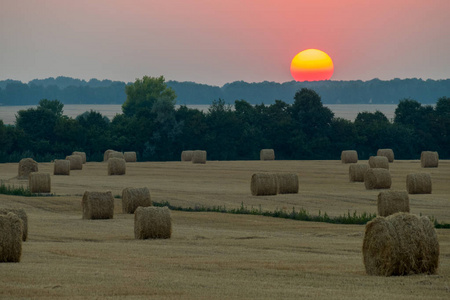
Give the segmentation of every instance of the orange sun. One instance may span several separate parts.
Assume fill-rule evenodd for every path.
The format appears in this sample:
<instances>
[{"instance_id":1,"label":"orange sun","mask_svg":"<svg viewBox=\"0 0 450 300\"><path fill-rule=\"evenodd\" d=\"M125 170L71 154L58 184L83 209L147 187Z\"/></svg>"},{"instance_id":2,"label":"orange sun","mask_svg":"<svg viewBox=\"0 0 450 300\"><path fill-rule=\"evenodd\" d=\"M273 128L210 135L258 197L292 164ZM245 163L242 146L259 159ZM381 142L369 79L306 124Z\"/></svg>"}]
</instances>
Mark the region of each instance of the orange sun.
<instances>
[{"instance_id":1,"label":"orange sun","mask_svg":"<svg viewBox=\"0 0 450 300\"><path fill-rule=\"evenodd\" d=\"M333 62L329 56L324 52L320 50L314 49L307 49L297 54L292 60L290 68L291 73L293 77L296 81L313 81L326 80L330 79L333 74L334 70Z\"/></svg>"}]
</instances>

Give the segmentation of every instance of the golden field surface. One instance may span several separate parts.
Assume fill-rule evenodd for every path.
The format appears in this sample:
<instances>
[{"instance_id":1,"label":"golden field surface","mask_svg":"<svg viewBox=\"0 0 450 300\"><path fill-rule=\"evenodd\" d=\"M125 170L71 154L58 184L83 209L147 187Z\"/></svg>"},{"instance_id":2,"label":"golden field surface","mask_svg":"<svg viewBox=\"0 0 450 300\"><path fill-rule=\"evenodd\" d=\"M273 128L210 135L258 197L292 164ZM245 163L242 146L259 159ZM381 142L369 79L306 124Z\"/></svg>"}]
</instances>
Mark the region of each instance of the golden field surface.
<instances>
[{"instance_id":1,"label":"golden field surface","mask_svg":"<svg viewBox=\"0 0 450 300\"><path fill-rule=\"evenodd\" d=\"M51 173L52 196L30 197L0 195L0 208L24 208L28 215L28 240L22 244L21 263L0 263L0 298L70 298L195 299L256 299L309 298L334 299L450 299L450 229L437 229L440 246L440 263L437 274L394 277L366 276L362 258L362 245L365 225L343 225L298 221L268 217L205 212L188 212L172 211L173 234L170 240L134 240L134 214L122 214L121 199L116 198L114 218L109 220L81 220L81 198L85 191L112 191L113 195L120 195L124 187L148 187L153 201L186 207L203 206L221 206L230 209L243 206L272 211L279 209L288 211L304 209L313 215L326 212L330 217L349 213L377 213L376 201L379 190L366 190L363 183L349 182L348 165L335 161L209 161L203 165L186 162L147 162L127 163L127 174L122 176L107 176L107 163L88 162L81 170L72 170L70 176L53 176L53 163L39 163L39 171ZM406 174L424 172L432 174L433 194L410 196L411 213L432 216L443 222L450 223L450 161L440 160L438 168L422 169L418 160L398 161L390 164L393 190L406 190ZM300 193L274 196L252 196L250 190L251 175L257 172L290 172L299 174ZM5 185L27 186L27 181L16 179L18 164L0 164L0 179Z\"/></svg>"}]
</instances>

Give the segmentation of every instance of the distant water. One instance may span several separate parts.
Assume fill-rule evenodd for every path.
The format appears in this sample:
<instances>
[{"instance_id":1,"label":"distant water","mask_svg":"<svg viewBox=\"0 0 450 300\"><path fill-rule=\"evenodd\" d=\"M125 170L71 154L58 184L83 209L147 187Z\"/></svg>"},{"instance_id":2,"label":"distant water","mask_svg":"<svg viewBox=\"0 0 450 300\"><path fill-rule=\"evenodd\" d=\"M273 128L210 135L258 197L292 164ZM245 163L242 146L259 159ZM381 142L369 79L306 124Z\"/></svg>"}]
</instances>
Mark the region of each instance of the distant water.
<instances>
[{"instance_id":1,"label":"distant water","mask_svg":"<svg viewBox=\"0 0 450 300\"><path fill-rule=\"evenodd\" d=\"M353 121L359 112L372 112L379 111L386 115L387 118L392 121L394 117L394 113L397 106L396 104L326 104L325 106L331 109L337 117ZM111 120L116 114L122 114L121 105L91 105L87 104L85 105L64 105L64 115L74 118L83 113L91 110L96 111L107 117ZM17 111L24 110L37 106L0 106L0 120L3 120L4 124L14 124ZM187 105L187 107L204 111L208 111L209 105Z\"/></svg>"}]
</instances>

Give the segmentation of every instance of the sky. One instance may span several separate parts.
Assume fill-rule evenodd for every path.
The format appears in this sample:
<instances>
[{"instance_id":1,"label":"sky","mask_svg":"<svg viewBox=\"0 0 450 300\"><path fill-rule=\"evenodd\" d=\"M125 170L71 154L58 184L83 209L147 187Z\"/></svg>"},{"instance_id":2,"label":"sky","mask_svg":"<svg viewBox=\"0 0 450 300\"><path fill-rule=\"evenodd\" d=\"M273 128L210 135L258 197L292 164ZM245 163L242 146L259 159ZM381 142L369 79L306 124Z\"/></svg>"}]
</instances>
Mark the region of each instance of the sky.
<instances>
[{"instance_id":1,"label":"sky","mask_svg":"<svg viewBox=\"0 0 450 300\"><path fill-rule=\"evenodd\" d=\"M293 80L290 70L290 62L298 52L314 47L325 52L333 59L334 73L331 80L369 80L376 78L387 80L397 78L450 79L450 0L444 0L260 0L256 1L238 0L76 0L0 0L0 80L13 79L24 82L51 77L66 76L87 80L92 78L131 82L144 76L164 76L166 80L189 81L220 86L233 81L260 82L265 81L284 82Z\"/></svg>"}]
</instances>

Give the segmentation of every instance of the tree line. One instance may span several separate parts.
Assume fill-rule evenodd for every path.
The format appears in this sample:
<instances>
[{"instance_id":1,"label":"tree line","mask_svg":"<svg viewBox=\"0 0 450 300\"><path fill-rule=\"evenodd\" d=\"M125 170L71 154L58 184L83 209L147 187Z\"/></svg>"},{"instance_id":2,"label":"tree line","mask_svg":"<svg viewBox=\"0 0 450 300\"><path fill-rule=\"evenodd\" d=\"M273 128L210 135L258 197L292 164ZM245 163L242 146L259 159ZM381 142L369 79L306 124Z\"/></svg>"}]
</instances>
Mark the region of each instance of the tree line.
<instances>
[{"instance_id":1,"label":"tree line","mask_svg":"<svg viewBox=\"0 0 450 300\"><path fill-rule=\"evenodd\" d=\"M168 86L163 77L144 77L125 87L127 98L122 107L123 112L110 120L96 111L88 111L74 118L63 115L64 105L60 100L42 99L37 107L18 111L15 125L6 125L0 120L0 162L16 162L25 157L32 157L39 161L50 161L57 158L63 158L74 151L85 151L90 161L102 161L104 150L111 149L119 151L136 151L140 161L167 161L180 160L181 151L200 149L208 151L208 160L250 160L259 159L259 150L266 148L275 149L276 159L295 160L324 159L339 159L342 150L356 149L361 160L377 153L378 148L392 148L397 159L418 159L423 150L438 151L441 158L450 158L450 97L440 97L434 106L423 105L414 99L400 99L392 122L381 112L360 112L354 122L335 117L330 108L324 107L320 95L311 89L303 88L294 93L292 105L280 99L269 105L260 104L254 105L245 100L235 100L234 109L222 99L215 99L207 112L189 108L185 105L175 108L176 92Z\"/></svg>"}]
</instances>

